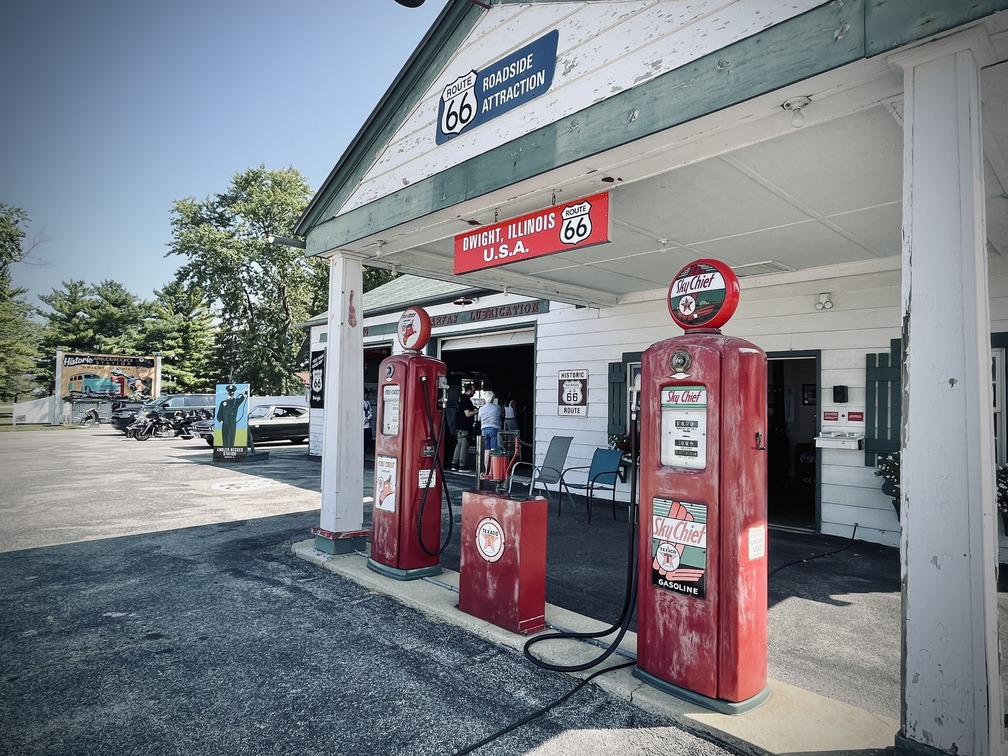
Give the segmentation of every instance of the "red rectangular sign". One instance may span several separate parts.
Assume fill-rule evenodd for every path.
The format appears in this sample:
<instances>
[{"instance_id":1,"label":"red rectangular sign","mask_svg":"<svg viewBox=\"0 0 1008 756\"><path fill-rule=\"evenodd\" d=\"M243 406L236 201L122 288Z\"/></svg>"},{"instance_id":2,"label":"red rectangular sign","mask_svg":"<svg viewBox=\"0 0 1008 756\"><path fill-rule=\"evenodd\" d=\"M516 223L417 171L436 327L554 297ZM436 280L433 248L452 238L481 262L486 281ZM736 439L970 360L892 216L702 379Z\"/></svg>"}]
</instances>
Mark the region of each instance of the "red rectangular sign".
<instances>
[{"instance_id":1,"label":"red rectangular sign","mask_svg":"<svg viewBox=\"0 0 1008 756\"><path fill-rule=\"evenodd\" d=\"M454 240L454 273L459 274L498 266L572 249L585 247L609 241L609 210L608 193L602 193L457 235Z\"/></svg>"},{"instance_id":2,"label":"red rectangular sign","mask_svg":"<svg viewBox=\"0 0 1008 756\"><path fill-rule=\"evenodd\" d=\"M852 411L848 413L848 420L852 422L864 422L864 413L859 411Z\"/></svg>"},{"instance_id":3,"label":"red rectangular sign","mask_svg":"<svg viewBox=\"0 0 1008 756\"><path fill-rule=\"evenodd\" d=\"M823 411L823 421L839 421L839 413L836 411Z\"/></svg>"}]
</instances>

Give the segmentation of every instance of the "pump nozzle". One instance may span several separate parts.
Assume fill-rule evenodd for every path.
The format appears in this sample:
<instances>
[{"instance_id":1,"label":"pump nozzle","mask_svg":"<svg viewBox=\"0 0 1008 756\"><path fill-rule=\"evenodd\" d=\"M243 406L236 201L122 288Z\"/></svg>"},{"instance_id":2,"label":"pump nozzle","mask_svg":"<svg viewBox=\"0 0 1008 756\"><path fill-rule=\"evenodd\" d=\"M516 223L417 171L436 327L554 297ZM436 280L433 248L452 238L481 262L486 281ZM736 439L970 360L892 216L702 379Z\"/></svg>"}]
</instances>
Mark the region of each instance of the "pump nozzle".
<instances>
[{"instance_id":1,"label":"pump nozzle","mask_svg":"<svg viewBox=\"0 0 1008 756\"><path fill-rule=\"evenodd\" d=\"M637 416L640 409L639 400L641 388L641 375L639 372L635 377L630 392L630 405L629 409L632 418L636 419Z\"/></svg>"},{"instance_id":2,"label":"pump nozzle","mask_svg":"<svg viewBox=\"0 0 1008 756\"><path fill-rule=\"evenodd\" d=\"M438 398L437 402L439 410L444 410L448 403L448 391L449 387L447 379L445 375L438 375L437 380Z\"/></svg>"}]
</instances>

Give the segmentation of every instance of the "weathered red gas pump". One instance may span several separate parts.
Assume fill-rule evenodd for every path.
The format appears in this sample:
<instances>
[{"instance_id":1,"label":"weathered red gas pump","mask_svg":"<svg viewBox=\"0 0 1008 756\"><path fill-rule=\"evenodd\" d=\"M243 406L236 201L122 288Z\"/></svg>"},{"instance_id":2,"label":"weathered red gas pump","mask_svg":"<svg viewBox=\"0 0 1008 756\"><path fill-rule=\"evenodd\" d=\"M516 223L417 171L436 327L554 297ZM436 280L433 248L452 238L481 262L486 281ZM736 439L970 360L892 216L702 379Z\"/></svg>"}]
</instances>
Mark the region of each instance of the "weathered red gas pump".
<instances>
[{"instance_id":1,"label":"weathered red gas pump","mask_svg":"<svg viewBox=\"0 0 1008 756\"><path fill-rule=\"evenodd\" d=\"M634 675L668 692L722 712L739 713L760 704L769 694L767 682L766 355L757 345L721 334L720 329L737 309L739 280L727 265L703 258L681 269L669 287L668 304L671 315L687 334L654 344L644 352L641 365L640 494L638 581L638 657Z\"/></svg>"},{"instance_id":2,"label":"weathered red gas pump","mask_svg":"<svg viewBox=\"0 0 1008 756\"><path fill-rule=\"evenodd\" d=\"M440 560L442 479L439 470L442 417L447 391L446 367L442 362L420 353L430 338L431 320L421 307L411 307L404 312L398 323L398 339L405 352L385 359L380 366L377 398L374 499L371 550L368 568L401 581L437 574L441 571Z\"/></svg>"}]
</instances>

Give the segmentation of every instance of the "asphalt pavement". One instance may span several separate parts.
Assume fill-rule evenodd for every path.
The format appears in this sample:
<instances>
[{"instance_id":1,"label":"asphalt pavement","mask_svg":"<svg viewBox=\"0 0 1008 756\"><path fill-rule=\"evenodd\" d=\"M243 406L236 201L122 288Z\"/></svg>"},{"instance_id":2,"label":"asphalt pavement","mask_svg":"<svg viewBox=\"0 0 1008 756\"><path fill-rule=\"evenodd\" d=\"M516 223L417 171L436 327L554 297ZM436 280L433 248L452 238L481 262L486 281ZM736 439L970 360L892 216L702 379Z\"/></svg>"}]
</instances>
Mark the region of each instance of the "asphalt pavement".
<instances>
[{"instance_id":1,"label":"asphalt pavement","mask_svg":"<svg viewBox=\"0 0 1008 756\"><path fill-rule=\"evenodd\" d=\"M362 554L332 558L311 549L310 529L319 523L319 463L308 457L304 446L268 445L269 460L247 465L213 465L209 448L200 440L129 441L105 425L98 428L0 434L5 483L0 499L0 740L0 754L206 754L229 753L297 754L458 753L570 693L568 699L474 752L484 754L700 754L789 752L731 727L629 680L629 670L607 672L581 688L570 675L542 670L521 656L523 638L462 616L457 607L458 530L451 537L438 578L401 584L368 571ZM797 730L809 700L840 722L865 712L879 724L873 742L886 743L899 711L899 562L897 552L864 542L770 531L769 671L774 691L761 716ZM557 624L608 623L618 618L625 583L628 522L599 506L590 525L578 503L557 514L553 504L548 518L547 620ZM473 479L449 473L449 487L456 505ZM596 652L567 646L548 652L558 658ZM998 594L1004 639L1008 593ZM607 665L632 661L631 644Z\"/></svg>"}]
</instances>

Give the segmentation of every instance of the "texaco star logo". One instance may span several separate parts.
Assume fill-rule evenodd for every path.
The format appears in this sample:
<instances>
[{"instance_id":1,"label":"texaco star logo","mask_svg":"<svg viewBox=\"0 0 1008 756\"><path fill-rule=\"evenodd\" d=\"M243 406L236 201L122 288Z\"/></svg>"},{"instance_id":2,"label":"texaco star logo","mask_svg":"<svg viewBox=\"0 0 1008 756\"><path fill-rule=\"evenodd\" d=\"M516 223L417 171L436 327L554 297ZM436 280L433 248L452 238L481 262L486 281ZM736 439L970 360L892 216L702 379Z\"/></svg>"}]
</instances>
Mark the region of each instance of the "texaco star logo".
<instances>
[{"instance_id":1,"label":"texaco star logo","mask_svg":"<svg viewBox=\"0 0 1008 756\"><path fill-rule=\"evenodd\" d=\"M491 517L480 519L475 533L477 550L485 560L492 563L498 561L504 553L505 541L502 526L497 520Z\"/></svg>"},{"instance_id":2,"label":"texaco star logo","mask_svg":"<svg viewBox=\"0 0 1008 756\"><path fill-rule=\"evenodd\" d=\"M681 314L688 317L696 310L696 301L692 296L686 295L681 298L678 309Z\"/></svg>"}]
</instances>

